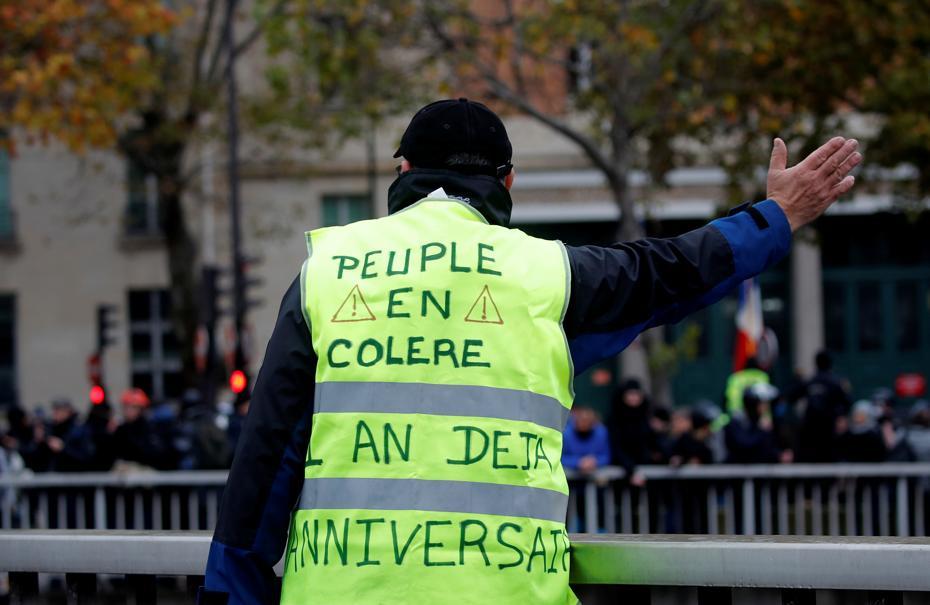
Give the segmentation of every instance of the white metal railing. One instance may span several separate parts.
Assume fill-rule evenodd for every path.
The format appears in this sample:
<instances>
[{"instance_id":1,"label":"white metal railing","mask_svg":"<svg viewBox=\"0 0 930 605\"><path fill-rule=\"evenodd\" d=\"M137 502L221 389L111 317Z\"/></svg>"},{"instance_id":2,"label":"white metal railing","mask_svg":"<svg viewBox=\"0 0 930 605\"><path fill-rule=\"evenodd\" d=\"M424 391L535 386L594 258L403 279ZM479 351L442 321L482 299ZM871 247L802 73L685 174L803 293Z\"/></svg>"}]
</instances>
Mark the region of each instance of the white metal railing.
<instances>
[{"instance_id":1,"label":"white metal railing","mask_svg":"<svg viewBox=\"0 0 930 605\"><path fill-rule=\"evenodd\" d=\"M569 530L649 534L666 533L800 535L926 536L930 507L926 494L930 486L930 463L887 463L877 464L714 465L681 467L645 466L638 469L648 480L643 488L632 487L625 481L623 469L607 467L585 477L570 473ZM0 527L23 528L210 530L214 527L226 471L151 472L124 473L42 474L0 478Z\"/></svg>"},{"instance_id":2,"label":"white metal railing","mask_svg":"<svg viewBox=\"0 0 930 605\"><path fill-rule=\"evenodd\" d=\"M930 485L930 463L881 463L874 464L718 465L675 467L644 466L638 469L646 479L645 487L637 488L626 483L622 468L604 468L589 476L570 473L569 531L579 530L646 534L667 533L863 536L926 536L928 514L926 492Z\"/></svg>"},{"instance_id":3,"label":"white metal railing","mask_svg":"<svg viewBox=\"0 0 930 605\"><path fill-rule=\"evenodd\" d=\"M869 603L925 602L930 588L930 540L913 538L837 538L815 537L756 538L745 536L685 536L573 535L571 557L571 584L586 605L622 602L679 603L731 603L737 605L781 602L812 603L827 591L868 591ZM99 592L131 592L138 603L191 602L176 588L155 582L155 576L186 576L189 594L201 584L210 541L209 532L67 531L16 530L0 532L0 570L9 571L15 599L27 600L40 591L39 573L64 574L70 595L76 603ZM100 582L100 574L126 575L127 581L121 584Z\"/></svg>"},{"instance_id":4,"label":"white metal railing","mask_svg":"<svg viewBox=\"0 0 930 605\"><path fill-rule=\"evenodd\" d=\"M221 494L227 477L226 471L135 471L126 473L47 473L0 477L0 527L30 529L124 529L209 530L215 526Z\"/></svg>"}]
</instances>

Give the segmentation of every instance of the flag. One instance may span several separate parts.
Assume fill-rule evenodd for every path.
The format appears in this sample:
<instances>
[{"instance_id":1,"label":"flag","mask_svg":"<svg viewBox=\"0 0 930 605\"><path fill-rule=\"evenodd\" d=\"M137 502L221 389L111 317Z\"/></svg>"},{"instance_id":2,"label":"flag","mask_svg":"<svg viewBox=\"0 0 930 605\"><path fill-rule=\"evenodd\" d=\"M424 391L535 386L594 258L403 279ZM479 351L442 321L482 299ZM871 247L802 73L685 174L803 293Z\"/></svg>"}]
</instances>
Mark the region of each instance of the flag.
<instances>
[{"instance_id":1,"label":"flag","mask_svg":"<svg viewBox=\"0 0 930 605\"><path fill-rule=\"evenodd\" d=\"M760 339L762 338L764 330L760 288L758 283L753 277L742 282L739 288L739 296L738 305L735 317L736 327L736 339L734 353L734 370L738 371L744 368L747 359L756 355Z\"/></svg>"}]
</instances>

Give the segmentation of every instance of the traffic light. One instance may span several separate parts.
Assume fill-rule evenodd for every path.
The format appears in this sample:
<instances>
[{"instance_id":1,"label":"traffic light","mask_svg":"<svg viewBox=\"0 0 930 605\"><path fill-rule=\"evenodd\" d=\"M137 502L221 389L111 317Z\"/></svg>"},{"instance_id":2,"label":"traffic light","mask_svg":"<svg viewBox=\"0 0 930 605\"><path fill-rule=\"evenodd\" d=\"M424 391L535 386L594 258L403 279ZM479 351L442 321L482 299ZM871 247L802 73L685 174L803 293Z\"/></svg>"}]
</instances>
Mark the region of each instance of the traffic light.
<instances>
[{"instance_id":1,"label":"traffic light","mask_svg":"<svg viewBox=\"0 0 930 605\"><path fill-rule=\"evenodd\" d=\"M200 323L212 330L218 320L227 313L226 309L220 305L220 298L229 293L229 288L221 286L221 282L229 271L211 265L202 267L201 274L201 314Z\"/></svg>"},{"instance_id":2,"label":"traffic light","mask_svg":"<svg viewBox=\"0 0 930 605\"><path fill-rule=\"evenodd\" d=\"M97 385L102 384L102 361L100 353L98 352L90 355L87 360L88 381L93 385Z\"/></svg>"},{"instance_id":3,"label":"traffic light","mask_svg":"<svg viewBox=\"0 0 930 605\"><path fill-rule=\"evenodd\" d=\"M105 401L106 395L104 385L103 361L105 349L115 343L115 332L116 322L113 316L116 312L116 306L111 304L98 304L96 310L96 349L88 356L87 363L88 379L91 385L89 396L92 405L100 405Z\"/></svg>"},{"instance_id":4,"label":"traffic light","mask_svg":"<svg viewBox=\"0 0 930 605\"><path fill-rule=\"evenodd\" d=\"M230 388L234 394L239 395L247 389L248 385L248 377L242 369L236 369L230 374L229 383Z\"/></svg>"},{"instance_id":5,"label":"traffic light","mask_svg":"<svg viewBox=\"0 0 930 605\"><path fill-rule=\"evenodd\" d=\"M89 399L93 405L100 405L106 400L106 394L103 385L102 360L100 353L93 353L88 358L87 363L88 379L91 385L89 393Z\"/></svg>"},{"instance_id":6,"label":"traffic light","mask_svg":"<svg viewBox=\"0 0 930 605\"><path fill-rule=\"evenodd\" d=\"M258 305L259 301L248 296L263 280L248 274L261 260L256 257L237 255L231 271L214 266L203 266L201 277L201 310L200 323L203 336L197 353L200 357L198 366L204 375L205 393L211 393L213 386L213 362L218 348L217 325L221 316L230 314L232 321L227 327L228 337L225 341L226 368L230 373L228 379L229 388L238 396L249 388L250 378L244 368L248 367L247 342L248 329L246 319L247 309ZM219 301L226 296L230 298L228 307L224 309Z\"/></svg>"},{"instance_id":7,"label":"traffic light","mask_svg":"<svg viewBox=\"0 0 930 605\"><path fill-rule=\"evenodd\" d=\"M96 311L97 319L96 327L97 353L101 353L106 347L115 343L115 335L112 331L116 325L115 319L113 317L116 311L116 306L111 304L99 304Z\"/></svg>"},{"instance_id":8,"label":"traffic light","mask_svg":"<svg viewBox=\"0 0 930 605\"><path fill-rule=\"evenodd\" d=\"M254 275L253 270L263 261L259 256L242 256L239 260L241 287L240 299L244 311L249 308L258 306L262 303L260 299L250 298L249 294L256 288L264 283L263 279Z\"/></svg>"},{"instance_id":9,"label":"traffic light","mask_svg":"<svg viewBox=\"0 0 930 605\"><path fill-rule=\"evenodd\" d=\"M247 345L247 331L246 315L248 308L260 304L258 300L249 298L249 292L254 288L262 283L262 279L248 275L253 267L260 263L260 258L241 255L237 255L234 260L233 283L233 345L232 366L245 380L240 380L241 390L237 394L243 391L248 385L248 375L241 369L248 366ZM233 372L234 377L237 372Z\"/></svg>"},{"instance_id":10,"label":"traffic light","mask_svg":"<svg viewBox=\"0 0 930 605\"><path fill-rule=\"evenodd\" d=\"M100 405L105 401L106 397L105 391L102 385L96 384L91 387L89 394L89 399L93 405Z\"/></svg>"}]
</instances>

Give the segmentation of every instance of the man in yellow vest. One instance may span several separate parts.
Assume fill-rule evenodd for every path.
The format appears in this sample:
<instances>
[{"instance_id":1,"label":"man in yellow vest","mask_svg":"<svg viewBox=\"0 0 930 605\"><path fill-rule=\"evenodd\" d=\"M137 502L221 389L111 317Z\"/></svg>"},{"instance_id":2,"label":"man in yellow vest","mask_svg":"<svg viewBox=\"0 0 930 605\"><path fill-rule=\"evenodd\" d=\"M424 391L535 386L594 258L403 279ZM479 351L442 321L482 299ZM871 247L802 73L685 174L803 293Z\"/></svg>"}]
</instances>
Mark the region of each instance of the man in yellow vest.
<instances>
[{"instance_id":1,"label":"man in yellow vest","mask_svg":"<svg viewBox=\"0 0 930 605\"><path fill-rule=\"evenodd\" d=\"M768 181L769 200L740 207L733 215L676 238L643 240L606 247L570 247L510 229L511 145L502 121L483 104L461 99L435 102L416 112L394 157L403 157L388 197L389 217L309 232L307 261L285 297L253 393L252 404L229 478L209 558L201 603L431 603L575 603L569 584L569 543L564 524L568 489L560 462L563 429L572 404L572 376L598 361L616 355L642 330L683 316L722 297L737 284L781 259L789 249L792 231L817 217L854 182L847 174L860 160L855 140L833 139L796 167L787 168L785 144L776 139ZM278 598L272 566L283 556L284 579Z\"/></svg>"},{"instance_id":2,"label":"man in yellow vest","mask_svg":"<svg viewBox=\"0 0 930 605\"><path fill-rule=\"evenodd\" d=\"M751 357L746 360L744 367L734 372L728 376L724 393L725 409L714 422L714 430L719 430L726 426L734 416L741 416L744 412L743 400L746 389L756 384L769 384L770 380L768 374L760 368L756 357Z\"/></svg>"}]
</instances>

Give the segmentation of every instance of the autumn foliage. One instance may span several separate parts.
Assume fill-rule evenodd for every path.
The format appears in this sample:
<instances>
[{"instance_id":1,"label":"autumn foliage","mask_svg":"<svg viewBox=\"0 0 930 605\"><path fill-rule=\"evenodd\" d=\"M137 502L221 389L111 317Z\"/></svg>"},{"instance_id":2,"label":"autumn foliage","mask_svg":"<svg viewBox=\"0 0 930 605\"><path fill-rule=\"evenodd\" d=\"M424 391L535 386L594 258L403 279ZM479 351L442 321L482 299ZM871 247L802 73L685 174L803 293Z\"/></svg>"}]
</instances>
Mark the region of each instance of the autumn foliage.
<instances>
[{"instance_id":1,"label":"autumn foliage","mask_svg":"<svg viewBox=\"0 0 930 605\"><path fill-rule=\"evenodd\" d=\"M27 136L60 139L73 149L108 146L115 142L121 120L139 104L140 99L157 85L157 54L153 49L158 37L174 25L177 16L158 0L5 0L0 6L0 145L11 146L13 126L24 129Z\"/></svg>"}]
</instances>

